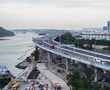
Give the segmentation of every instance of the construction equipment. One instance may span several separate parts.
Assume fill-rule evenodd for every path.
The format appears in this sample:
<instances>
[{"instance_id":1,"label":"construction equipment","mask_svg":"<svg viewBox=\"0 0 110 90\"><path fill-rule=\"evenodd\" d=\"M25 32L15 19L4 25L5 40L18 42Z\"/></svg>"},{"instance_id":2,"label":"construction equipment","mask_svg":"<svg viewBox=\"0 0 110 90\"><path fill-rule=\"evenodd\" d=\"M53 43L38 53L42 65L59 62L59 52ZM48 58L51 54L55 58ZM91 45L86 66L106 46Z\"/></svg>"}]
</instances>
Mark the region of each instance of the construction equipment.
<instances>
[{"instance_id":1,"label":"construction equipment","mask_svg":"<svg viewBox=\"0 0 110 90\"><path fill-rule=\"evenodd\" d=\"M56 82L58 83L55 83L55 90L61 90L61 86L60 83Z\"/></svg>"},{"instance_id":2,"label":"construction equipment","mask_svg":"<svg viewBox=\"0 0 110 90\"><path fill-rule=\"evenodd\" d=\"M12 86L12 90L17 90L17 88L21 85L17 82Z\"/></svg>"},{"instance_id":3,"label":"construction equipment","mask_svg":"<svg viewBox=\"0 0 110 90\"><path fill-rule=\"evenodd\" d=\"M12 88L13 84L11 80L8 84L8 87L9 89Z\"/></svg>"}]
</instances>

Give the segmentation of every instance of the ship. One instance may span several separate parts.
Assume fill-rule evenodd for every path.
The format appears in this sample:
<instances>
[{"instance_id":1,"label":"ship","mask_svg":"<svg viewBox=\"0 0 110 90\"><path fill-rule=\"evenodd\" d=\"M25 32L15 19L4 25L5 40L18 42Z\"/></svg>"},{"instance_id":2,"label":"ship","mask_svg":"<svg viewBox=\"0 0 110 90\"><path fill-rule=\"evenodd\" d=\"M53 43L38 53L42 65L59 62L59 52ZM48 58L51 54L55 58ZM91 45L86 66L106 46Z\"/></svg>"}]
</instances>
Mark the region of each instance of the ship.
<instances>
[{"instance_id":1,"label":"ship","mask_svg":"<svg viewBox=\"0 0 110 90\"><path fill-rule=\"evenodd\" d=\"M8 69L5 65L0 65L0 86L1 90L5 85L7 85L9 81L10 81L13 76L12 75Z\"/></svg>"}]
</instances>

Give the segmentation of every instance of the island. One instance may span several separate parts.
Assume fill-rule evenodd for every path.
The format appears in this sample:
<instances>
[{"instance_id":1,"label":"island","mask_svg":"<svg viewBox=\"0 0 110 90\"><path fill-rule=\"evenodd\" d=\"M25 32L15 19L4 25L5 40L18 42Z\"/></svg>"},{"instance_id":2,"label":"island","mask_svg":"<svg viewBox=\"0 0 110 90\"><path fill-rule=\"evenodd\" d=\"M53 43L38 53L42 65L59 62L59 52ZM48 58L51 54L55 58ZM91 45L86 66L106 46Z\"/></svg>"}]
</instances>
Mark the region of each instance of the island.
<instances>
[{"instance_id":1,"label":"island","mask_svg":"<svg viewBox=\"0 0 110 90\"><path fill-rule=\"evenodd\" d=\"M10 36L14 36L14 33L5 29L2 27L0 27L0 37Z\"/></svg>"}]
</instances>

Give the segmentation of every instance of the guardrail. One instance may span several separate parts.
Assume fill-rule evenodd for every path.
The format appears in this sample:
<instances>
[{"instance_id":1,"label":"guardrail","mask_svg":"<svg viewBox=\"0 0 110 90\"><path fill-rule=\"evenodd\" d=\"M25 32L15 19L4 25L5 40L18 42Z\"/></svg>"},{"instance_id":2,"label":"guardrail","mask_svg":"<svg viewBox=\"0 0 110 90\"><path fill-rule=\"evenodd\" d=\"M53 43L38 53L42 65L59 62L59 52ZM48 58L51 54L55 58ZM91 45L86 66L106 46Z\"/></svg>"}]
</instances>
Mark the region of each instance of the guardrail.
<instances>
[{"instance_id":1,"label":"guardrail","mask_svg":"<svg viewBox=\"0 0 110 90\"><path fill-rule=\"evenodd\" d=\"M36 40L35 42L37 46L50 52L60 55L64 57L69 58L73 60L78 61L82 63L89 64L102 69L109 70L110 70L110 66L105 63L99 62L96 61L94 56L86 55L81 53L70 51L72 50L68 50L57 46L54 46L54 49L50 48L51 45L53 45L49 43L42 40L37 40L39 41ZM88 60L88 58L92 58L90 57L94 58L92 60Z\"/></svg>"},{"instance_id":2,"label":"guardrail","mask_svg":"<svg viewBox=\"0 0 110 90\"><path fill-rule=\"evenodd\" d=\"M93 56L99 59L102 59L98 56L97 55L99 55L105 57L106 57L110 58L110 55L108 55L100 53L93 51L83 49L74 47L71 47L67 45L66 47L70 48L74 50L77 49L75 50L79 50L87 53L96 55L97 56ZM59 45L61 43L54 41L56 40L52 40L53 42ZM110 62L110 60L104 59L104 61L106 61Z\"/></svg>"}]
</instances>

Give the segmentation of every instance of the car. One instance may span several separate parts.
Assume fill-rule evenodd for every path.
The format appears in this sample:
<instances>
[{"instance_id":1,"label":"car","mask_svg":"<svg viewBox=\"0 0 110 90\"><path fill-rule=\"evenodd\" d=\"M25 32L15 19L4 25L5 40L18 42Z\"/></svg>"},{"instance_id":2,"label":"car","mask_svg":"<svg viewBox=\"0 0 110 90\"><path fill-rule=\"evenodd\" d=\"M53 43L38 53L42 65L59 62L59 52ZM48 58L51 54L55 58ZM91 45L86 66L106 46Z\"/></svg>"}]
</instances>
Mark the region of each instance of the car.
<instances>
[{"instance_id":1,"label":"car","mask_svg":"<svg viewBox=\"0 0 110 90\"><path fill-rule=\"evenodd\" d=\"M60 83L56 82L55 85L55 90L61 90L62 89Z\"/></svg>"},{"instance_id":2,"label":"car","mask_svg":"<svg viewBox=\"0 0 110 90\"><path fill-rule=\"evenodd\" d=\"M54 45L51 45L50 48L55 49Z\"/></svg>"},{"instance_id":3,"label":"car","mask_svg":"<svg viewBox=\"0 0 110 90\"><path fill-rule=\"evenodd\" d=\"M17 82L12 86L13 89L11 90L17 90L18 87L19 89L20 84L21 83Z\"/></svg>"},{"instance_id":4,"label":"car","mask_svg":"<svg viewBox=\"0 0 110 90\"><path fill-rule=\"evenodd\" d=\"M30 90L30 87L26 87L25 90Z\"/></svg>"}]
</instances>

